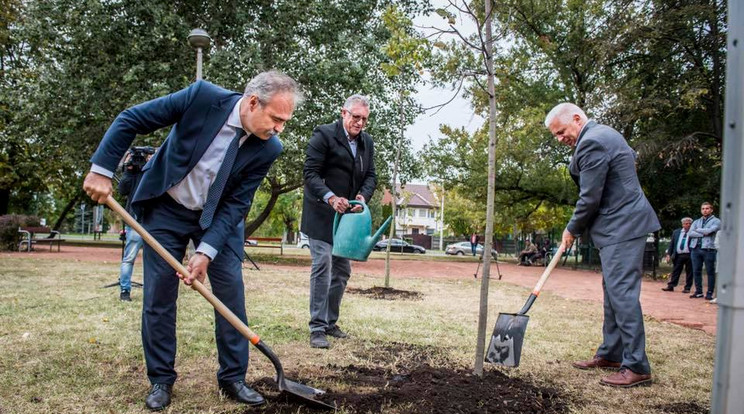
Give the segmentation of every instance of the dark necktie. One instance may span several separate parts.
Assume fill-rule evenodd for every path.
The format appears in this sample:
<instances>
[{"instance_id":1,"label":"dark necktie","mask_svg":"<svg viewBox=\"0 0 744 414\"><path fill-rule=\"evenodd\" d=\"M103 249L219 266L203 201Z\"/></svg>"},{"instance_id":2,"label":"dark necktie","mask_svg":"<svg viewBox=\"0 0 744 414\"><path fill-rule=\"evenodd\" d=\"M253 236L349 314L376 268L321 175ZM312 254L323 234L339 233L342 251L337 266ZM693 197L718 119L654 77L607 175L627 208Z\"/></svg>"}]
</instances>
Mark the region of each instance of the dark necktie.
<instances>
[{"instance_id":1,"label":"dark necktie","mask_svg":"<svg viewBox=\"0 0 744 414\"><path fill-rule=\"evenodd\" d=\"M686 245L687 239L686 232L683 232L683 234L682 238L680 242L680 246L679 250L683 251L686 250Z\"/></svg>"},{"instance_id":2,"label":"dark necktie","mask_svg":"<svg viewBox=\"0 0 744 414\"><path fill-rule=\"evenodd\" d=\"M229 145L226 152L221 166L214 181L209 189L207 199L203 207L203 210L199 222L201 228L206 229L211 225L213 217L230 173L238 152L240 139L245 133L243 129L237 128L235 136Z\"/></svg>"}]
</instances>

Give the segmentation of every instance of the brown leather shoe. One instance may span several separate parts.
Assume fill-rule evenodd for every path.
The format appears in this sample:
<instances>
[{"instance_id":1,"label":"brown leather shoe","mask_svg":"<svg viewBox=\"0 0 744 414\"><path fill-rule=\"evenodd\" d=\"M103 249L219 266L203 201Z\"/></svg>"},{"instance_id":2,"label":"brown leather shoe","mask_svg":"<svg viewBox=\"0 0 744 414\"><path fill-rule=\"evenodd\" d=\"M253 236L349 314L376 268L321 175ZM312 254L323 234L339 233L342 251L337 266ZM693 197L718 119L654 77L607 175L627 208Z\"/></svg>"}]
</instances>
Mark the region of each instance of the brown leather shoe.
<instances>
[{"instance_id":1,"label":"brown leather shoe","mask_svg":"<svg viewBox=\"0 0 744 414\"><path fill-rule=\"evenodd\" d=\"M601 384L614 387L627 388L645 384L650 384L652 380L650 374L638 374L626 368L622 368L621 370L600 380Z\"/></svg>"},{"instance_id":2,"label":"brown leather shoe","mask_svg":"<svg viewBox=\"0 0 744 414\"><path fill-rule=\"evenodd\" d=\"M608 369L617 369L621 367L621 363L609 361L601 357L595 355L591 360L581 361L574 362L572 365L576 368L585 370L597 368Z\"/></svg>"}]
</instances>

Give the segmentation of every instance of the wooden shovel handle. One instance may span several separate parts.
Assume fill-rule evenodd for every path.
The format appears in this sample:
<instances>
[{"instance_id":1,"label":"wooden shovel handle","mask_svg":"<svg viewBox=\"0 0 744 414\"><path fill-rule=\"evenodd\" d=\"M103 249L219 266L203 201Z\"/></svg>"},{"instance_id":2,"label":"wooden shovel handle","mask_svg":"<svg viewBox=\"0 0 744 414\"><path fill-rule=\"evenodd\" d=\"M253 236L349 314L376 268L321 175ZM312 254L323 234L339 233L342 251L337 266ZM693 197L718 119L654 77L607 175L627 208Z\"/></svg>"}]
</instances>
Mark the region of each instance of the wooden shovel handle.
<instances>
[{"instance_id":1,"label":"wooden shovel handle","mask_svg":"<svg viewBox=\"0 0 744 414\"><path fill-rule=\"evenodd\" d=\"M106 200L106 204L114 211L132 228L137 231L146 243L150 246L179 273L187 277L190 277L190 272L177 260L155 239L110 195ZM195 279L191 285L192 289L198 291L228 322L255 346L260 340L258 336L200 282Z\"/></svg>"},{"instance_id":2,"label":"wooden shovel handle","mask_svg":"<svg viewBox=\"0 0 744 414\"><path fill-rule=\"evenodd\" d=\"M547 267L546 267L536 285L532 293L536 296L538 296L544 284L547 280L550 274L557 265L561 258L564 252L564 247L562 243L561 244Z\"/></svg>"}]
</instances>

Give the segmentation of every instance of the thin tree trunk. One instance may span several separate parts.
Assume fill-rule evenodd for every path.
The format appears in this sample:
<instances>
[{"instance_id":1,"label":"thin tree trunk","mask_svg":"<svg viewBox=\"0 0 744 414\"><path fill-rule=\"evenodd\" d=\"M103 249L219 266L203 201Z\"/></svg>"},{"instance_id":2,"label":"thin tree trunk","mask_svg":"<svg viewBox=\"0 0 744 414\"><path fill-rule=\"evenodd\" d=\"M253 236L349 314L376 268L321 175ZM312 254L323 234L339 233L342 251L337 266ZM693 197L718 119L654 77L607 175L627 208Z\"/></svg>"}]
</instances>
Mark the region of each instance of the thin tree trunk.
<instances>
[{"instance_id":1,"label":"thin tree trunk","mask_svg":"<svg viewBox=\"0 0 744 414\"><path fill-rule=\"evenodd\" d=\"M67 215L81 199L85 193L82 188L66 205L63 209L53 227L53 230L58 231L61 227L62 224L66 218Z\"/></svg>"},{"instance_id":2,"label":"thin tree trunk","mask_svg":"<svg viewBox=\"0 0 744 414\"><path fill-rule=\"evenodd\" d=\"M300 187L303 184L295 184L284 187L271 183L271 196L265 207L255 219L247 223L245 227L244 237L247 239L254 232L258 229L269 216L277 201L280 195L294 190Z\"/></svg>"},{"instance_id":3,"label":"thin tree trunk","mask_svg":"<svg viewBox=\"0 0 744 414\"><path fill-rule=\"evenodd\" d=\"M397 176L400 153L403 142L403 132L404 115L403 96L401 93L400 100L400 143L396 147L396 152L393 169L391 194L392 198L392 209L393 225L390 226L389 236L386 251L385 274L385 278L384 287L390 287L390 263L391 243L395 233L395 228L397 204Z\"/></svg>"},{"instance_id":4,"label":"thin tree trunk","mask_svg":"<svg viewBox=\"0 0 744 414\"><path fill-rule=\"evenodd\" d=\"M8 214L9 204L10 193L10 189L0 189L0 215L4 215Z\"/></svg>"},{"instance_id":5,"label":"thin tree trunk","mask_svg":"<svg viewBox=\"0 0 744 414\"><path fill-rule=\"evenodd\" d=\"M493 239L493 217L495 182L495 157L496 135L496 110L493 61L492 10L491 0L486 0L485 5L485 12L486 16L485 25L485 43L486 65L488 80L489 108L489 136L488 159L488 187L486 221L486 227L484 236L483 265L483 271L481 281L479 313L474 375L483 376L483 366L485 350L486 330L488 311L488 296L492 245Z\"/></svg>"}]
</instances>

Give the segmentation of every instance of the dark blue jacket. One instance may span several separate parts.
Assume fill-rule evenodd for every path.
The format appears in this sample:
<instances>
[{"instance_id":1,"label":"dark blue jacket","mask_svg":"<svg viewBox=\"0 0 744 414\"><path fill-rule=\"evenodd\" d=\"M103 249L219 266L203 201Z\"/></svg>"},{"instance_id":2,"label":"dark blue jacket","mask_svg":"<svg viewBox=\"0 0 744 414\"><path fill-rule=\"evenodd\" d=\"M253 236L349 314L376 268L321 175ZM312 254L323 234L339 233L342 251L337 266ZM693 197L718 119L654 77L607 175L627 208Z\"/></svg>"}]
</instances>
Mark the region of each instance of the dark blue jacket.
<instances>
[{"instance_id":1,"label":"dark blue jacket","mask_svg":"<svg viewBox=\"0 0 744 414\"><path fill-rule=\"evenodd\" d=\"M204 81L199 81L182 90L135 106L120 113L106 132L102 141L90 161L111 171L115 171L117 165L138 134L147 134L168 126L172 126L170 133L157 152L143 168L142 179L133 196L132 206L135 211L140 211L147 206L145 202L159 197L179 182L193 169L224 124L241 94L229 91ZM282 150L278 137L274 136L265 141L251 135L241 146L211 225L201 240L219 251L227 244L239 257L243 258L244 220L250 209L255 191Z\"/></svg>"}]
</instances>

